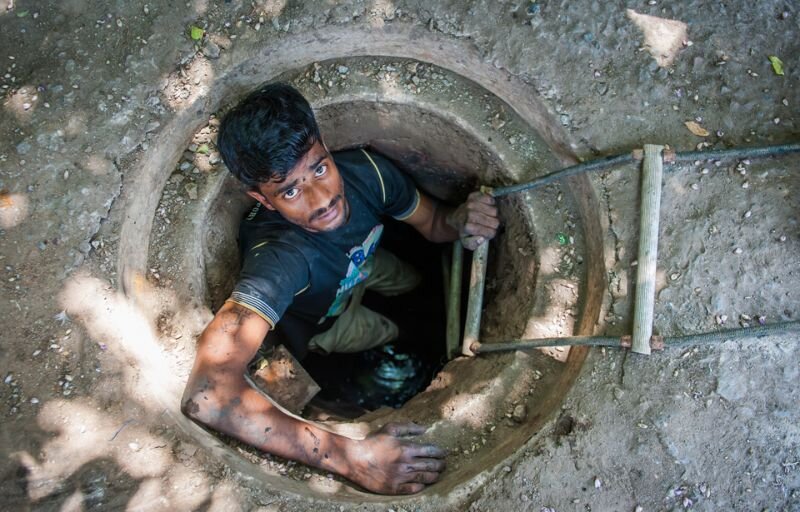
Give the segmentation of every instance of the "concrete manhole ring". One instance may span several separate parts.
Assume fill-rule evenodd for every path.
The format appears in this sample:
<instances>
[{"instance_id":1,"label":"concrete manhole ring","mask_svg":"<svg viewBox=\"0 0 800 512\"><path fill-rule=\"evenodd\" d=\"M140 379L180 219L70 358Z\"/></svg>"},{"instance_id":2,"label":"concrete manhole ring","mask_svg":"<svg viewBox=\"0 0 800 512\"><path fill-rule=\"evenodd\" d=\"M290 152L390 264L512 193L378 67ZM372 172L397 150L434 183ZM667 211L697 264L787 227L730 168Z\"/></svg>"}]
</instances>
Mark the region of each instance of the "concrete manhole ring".
<instances>
[{"instance_id":1,"label":"concrete manhole ring","mask_svg":"<svg viewBox=\"0 0 800 512\"><path fill-rule=\"evenodd\" d=\"M212 153L214 126L210 114L224 109L261 83L278 79L293 82L309 99L317 112L323 135L331 149L368 145L397 160L429 194L455 201L480 182L495 185L523 181L563 166L569 159L538 108L508 95L523 86L510 76L498 81L499 70L491 69L491 83L480 83L481 72L462 76L469 53L398 56L393 48L368 54L348 41L338 54L325 61L299 60L298 65L251 77L248 85L240 73L209 95L217 99L188 123L175 122L171 129L180 132L151 150L154 160L145 167L141 197L134 193L128 199L127 237L123 235L119 269L124 291L135 298L137 280L158 278L160 285L171 287L184 310L193 308L195 324L185 328L196 331L225 297L235 275L235 226L248 204L222 165L180 166L190 156L179 149L210 136ZM587 182L579 179L502 201L501 213L506 225L505 232L492 247L483 331L485 337L530 337L588 333L597 318L604 283L601 236L594 196ZM447 365L428 388L397 411L380 410L358 419L371 427L402 418L433 426L426 437L450 450L449 468L442 481L423 494L450 504L461 500L533 435L556 410L584 361L585 349L566 354L507 354L475 359L456 359ZM182 417L178 410L179 396L163 395L164 406L184 431L255 484L306 498L382 501L387 498L365 494L346 483L315 474L310 478L286 476L253 453L245 457ZM194 349L192 336L164 336L165 350L177 349L188 371ZM178 150L165 147L169 141L182 143ZM243 62L236 70L254 66L258 62ZM379 73L361 72L378 67Z\"/></svg>"}]
</instances>

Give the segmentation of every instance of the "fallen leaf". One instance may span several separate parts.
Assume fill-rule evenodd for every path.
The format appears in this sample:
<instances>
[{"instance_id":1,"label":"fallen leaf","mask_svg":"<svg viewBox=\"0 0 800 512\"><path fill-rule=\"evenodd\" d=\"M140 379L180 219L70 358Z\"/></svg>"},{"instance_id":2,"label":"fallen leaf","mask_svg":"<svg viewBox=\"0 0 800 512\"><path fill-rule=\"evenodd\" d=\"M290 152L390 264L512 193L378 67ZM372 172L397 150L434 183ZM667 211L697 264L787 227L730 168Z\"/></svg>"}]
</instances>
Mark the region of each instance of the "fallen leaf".
<instances>
[{"instance_id":1,"label":"fallen leaf","mask_svg":"<svg viewBox=\"0 0 800 512\"><path fill-rule=\"evenodd\" d=\"M202 28L195 26L191 26L190 31L190 35L192 40L198 41L203 38L205 32Z\"/></svg>"},{"instance_id":2,"label":"fallen leaf","mask_svg":"<svg viewBox=\"0 0 800 512\"><path fill-rule=\"evenodd\" d=\"M695 135L702 137L706 137L710 135L710 132L704 128L694 121L688 121L683 124Z\"/></svg>"},{"instance_id":3,"label":"fallen leaf","mask_svg":"<svg viewBox=\"0 0 800 512\"><path fill-rule=\"evenodd\" d=\"M20 18L25 17L29 14L29 11L26 10L15 13L17 14L15 15Z\"/></svg>"},{"instance_id":4,"label":"fallen leaf","mask_svg":"<svg viewBox=\"0 0 800 512\"><path fill-rule=\"evenodd\" d=\"M208 144L203 144L198 147L196 152L202 154L208 154L210 150Z\"/></svg>"},{"instance_id":5,"label":"fallen leaf","mask_svg":"<svg viewBox=\"0 0 800 512\"><path fill-rule=\"evenodd\" d=\"M784 76L783 62L776 56L769 56L768 58L776 75Z\"/></svg>"}]
</instances>

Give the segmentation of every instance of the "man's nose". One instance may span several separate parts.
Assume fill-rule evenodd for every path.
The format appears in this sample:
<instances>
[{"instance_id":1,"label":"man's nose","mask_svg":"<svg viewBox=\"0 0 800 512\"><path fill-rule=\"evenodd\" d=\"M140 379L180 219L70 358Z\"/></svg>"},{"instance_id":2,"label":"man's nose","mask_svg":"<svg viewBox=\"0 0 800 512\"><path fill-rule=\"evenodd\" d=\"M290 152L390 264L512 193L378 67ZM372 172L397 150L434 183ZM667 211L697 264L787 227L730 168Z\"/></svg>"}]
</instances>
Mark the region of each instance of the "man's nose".
<instances>
[{"instance_id":1,"label":"man's nose","mask_svg":"<svg viewBox=\"0 0 800 512\"><path fill-rule=\"evenodd\" d=\"M328 208L333 197L333 192L323 185L318 185L311 188L311 192L309 195L309 206L312 212Z\"/></svg>"}]
</instances>

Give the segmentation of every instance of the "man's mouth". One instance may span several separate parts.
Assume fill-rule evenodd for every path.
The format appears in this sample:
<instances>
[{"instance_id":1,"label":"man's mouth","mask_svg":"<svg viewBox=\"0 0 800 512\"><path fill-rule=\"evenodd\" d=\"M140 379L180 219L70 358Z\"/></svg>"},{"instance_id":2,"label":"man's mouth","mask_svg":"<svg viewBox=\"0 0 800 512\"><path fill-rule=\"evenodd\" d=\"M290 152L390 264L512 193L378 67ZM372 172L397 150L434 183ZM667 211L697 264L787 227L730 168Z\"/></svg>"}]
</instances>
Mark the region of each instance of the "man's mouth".
<instances>
[{"instance_id":1,"label":"man's mouth","mask_svg":"<svg viewBox=\"0 0 800 512\"><path fill-rule=\"evenodd\" d=\"M342 196L338 194L331 202L328 208L322 211L318 211L314 213L311 217L309 221L310 222L320 221L324 223L328 223L337 217L339 212L339 205L341 204Z\"/></svg>"}]
</instances>

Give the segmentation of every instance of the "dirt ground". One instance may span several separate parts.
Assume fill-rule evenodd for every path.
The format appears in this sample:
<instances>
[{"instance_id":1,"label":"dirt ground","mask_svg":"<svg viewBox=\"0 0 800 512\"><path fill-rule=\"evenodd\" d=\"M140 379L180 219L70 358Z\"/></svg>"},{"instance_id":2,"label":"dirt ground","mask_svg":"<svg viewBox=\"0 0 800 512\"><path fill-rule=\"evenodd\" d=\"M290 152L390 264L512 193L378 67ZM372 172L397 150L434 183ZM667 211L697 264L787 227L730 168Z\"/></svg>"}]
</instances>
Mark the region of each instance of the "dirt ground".
<instances>
[{"instance_id":1,"label":"dirt ground","mask_svg":"<svg viewBox=\"0 0 800 512\"><path fill-rule=\"evenodd\" d=\"M261 459L279 474L289 473L287 491L260 486L212 448L201 448L177 428L159 400L182 386L175 373L197 331L173 332L174 352L165 356L146 333L161 321L126 302L118 272L120 230L129 212L123 209L146 183L141 173L150 151L173 119L191 119L191 109L213 101L213 83L222 77L235 83L234 67L250 54L280 61L269 49L300 36L324 43L352 30L391 37L416 30L394 53L424 54L429 40L462 45L498 70L524 82L542 101L574 154L583 159L626 152L650 142L685 150L782 143L799 140L800 13L793 2L536 1L403 1L299 2L280 0L170 3L0 0L0 185L1 333L0 337L1 494L8 510L430 510L446 508L454 510L800 510L799 354L796 337L782 336L638 356L608 349L593 350L558 412L510 458L486 471L480 484L449 501L433 495L374 503L297 498L297 488L309 484L324 492L337 483L323 474L307 478L290 463ZM797 320L800 309L800 183L797 156L751 161L699 161L667 168L662 197L656 330L666 336L738 326ZM607 280L605 299L594 332L616 335L630 332L638 227L638 178L632 165L590 177L601 206ZM176 301L159 274L133 283L153 305ZM192 168L166 188L187 204L197 192ZM122 336L138 340L134 351L117 351ZM206 30L200 43L189 36L192 24ZM695 121L708 134L695 136L685 125ZM782 76L771 65L770 55L783 60ZM185 325L201 325L204 317L195 315Z\"/></svg>"}]
</instances>

